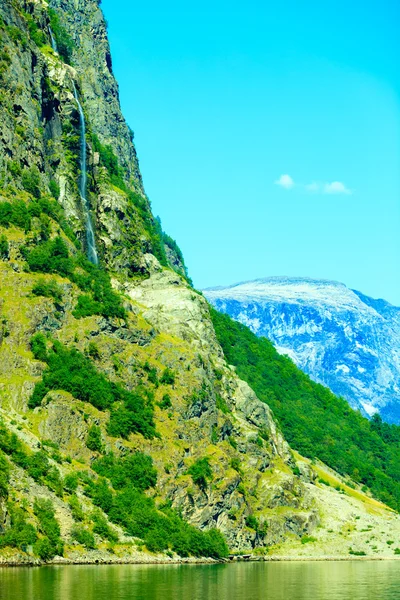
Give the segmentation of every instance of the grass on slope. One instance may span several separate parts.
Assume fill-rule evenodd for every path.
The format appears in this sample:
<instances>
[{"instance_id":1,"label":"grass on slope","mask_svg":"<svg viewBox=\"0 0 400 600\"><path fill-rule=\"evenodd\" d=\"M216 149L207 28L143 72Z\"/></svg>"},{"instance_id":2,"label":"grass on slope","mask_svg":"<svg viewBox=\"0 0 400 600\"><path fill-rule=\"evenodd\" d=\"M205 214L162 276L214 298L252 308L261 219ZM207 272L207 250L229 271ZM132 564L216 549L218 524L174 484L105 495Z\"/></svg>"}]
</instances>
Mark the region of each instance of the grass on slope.
<instances>
[{"instance_id":1,"label":"grass on slope","mask_svg":"<svg viewBox=\"0 0 400 600\"><path fill-rule=\"evenodd\" d=\"M273 411L288 442L303 455L312 458L317 458L342 475L348 475L355 481L369 488L374 496L396 510L400 510L400 426L384 424L378 415L370 421L352 409L344 399L336 397L330 390L314 382L287 357L278 354L271 342L265 338L259 338L246 327L209 307L217 336L229 364L234 365L239 376L249 384L261 400L267 403Z\"/></svg>"}]
</instances>

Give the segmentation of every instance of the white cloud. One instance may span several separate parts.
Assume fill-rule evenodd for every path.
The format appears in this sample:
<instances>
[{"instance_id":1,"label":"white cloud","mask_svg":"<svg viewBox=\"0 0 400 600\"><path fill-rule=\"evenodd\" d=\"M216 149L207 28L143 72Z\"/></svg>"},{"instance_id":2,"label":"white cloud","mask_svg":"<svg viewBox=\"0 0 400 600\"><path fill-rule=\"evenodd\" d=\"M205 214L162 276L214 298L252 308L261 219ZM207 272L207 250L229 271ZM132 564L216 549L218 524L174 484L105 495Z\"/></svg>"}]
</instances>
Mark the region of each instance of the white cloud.
<instances>
[{"instance_id":1,"label":"white cloud","mask_svg":"<svg viewBox=\"0 0 400 600\"><path fill-rule=\"evenodd\" d=\"M347 188L345 184L339 181L333 181L335 182L327 183L325 184L323 190L325 194L345 194L349 195L352 193L350 189Z\"/></svg>"},{"instance_id":2,"label":"white cloud","mask_svg":"<svg viewBox=\"0 0 400 600\"><path fill-rule=\"evenodd\" d=\"M291 176L287 174L282 174L274 183L287 190L291 189L294 187L302 189L310 193L320 193L332 195L337 194L351 195L353 192L343 182L337 181L328 182L314 181L306 184L295 182Z\"/></svg>"},{"instance_id":3,"label":"white cloud","mask_svg":"<svg viewBox=\"0 0 400 600\"><path fill-rule=\"evenodd\" d=\"M275 181L275 184L280 186L286 189L291 189L295 184L293 179L287 174L282 174L279 179Z\"/></svg>"}]
</instances>

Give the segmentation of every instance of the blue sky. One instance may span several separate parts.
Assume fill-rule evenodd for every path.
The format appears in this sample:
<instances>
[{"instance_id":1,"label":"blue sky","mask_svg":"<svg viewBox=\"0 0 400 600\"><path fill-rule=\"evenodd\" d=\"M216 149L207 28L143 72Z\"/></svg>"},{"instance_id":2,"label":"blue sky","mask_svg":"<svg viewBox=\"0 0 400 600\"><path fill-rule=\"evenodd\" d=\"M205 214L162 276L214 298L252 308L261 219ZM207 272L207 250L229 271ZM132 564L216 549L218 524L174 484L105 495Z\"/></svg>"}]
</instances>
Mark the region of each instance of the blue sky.
<instances>
[{"instance_id":1,"label":"blue sky","mask_svg":"<svg viewBox=\"0 0 400 600\"><path fill-rule=\"evenodd\" d=\"M400 306L400 37L398 33L400 6L397 0L329 2L283 0L279 2L204 1L200 3L151 1L147 3L122 0L102 0L102 5L108 21L115 73L119 82L123 112L133 130L146 190L165 230L181 245L195 286L200 288L273 275L305 276L335 279L374 297L382 297Z\"/></svg>"}]
</instances>

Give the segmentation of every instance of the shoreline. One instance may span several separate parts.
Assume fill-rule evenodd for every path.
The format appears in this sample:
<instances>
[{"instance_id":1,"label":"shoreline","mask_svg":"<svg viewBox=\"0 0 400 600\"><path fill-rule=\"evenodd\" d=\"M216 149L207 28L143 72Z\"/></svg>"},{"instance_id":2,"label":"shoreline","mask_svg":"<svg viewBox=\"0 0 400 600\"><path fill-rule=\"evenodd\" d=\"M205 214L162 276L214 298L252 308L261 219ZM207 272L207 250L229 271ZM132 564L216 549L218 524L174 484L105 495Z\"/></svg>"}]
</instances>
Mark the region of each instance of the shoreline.
<instances>
[{"instance_id":1,"label":"shoreline","mask_svg":"<svg viewBox=\"0 0 400 600\"><path fill-rule=\"evenodd\" d=\"M332 556L311 556L307 557L293 556L256 556L248 558L230 558L220 559L187 557L189 558L178 558L156 557L150 556L130 557L120 557L84 558L72 557L70 558L58 557L54 560L44 562L34 557L26 557L22 558L18 557L6 559L0 559L0 570L4 568L37 568L49 566L85 566L135 565L158 566L178 565L187 566L209 565L262 562L264 563L271 562L331 562L400 561L400 556L348 556L344 555Z\"/></svg>"}]
</instances>

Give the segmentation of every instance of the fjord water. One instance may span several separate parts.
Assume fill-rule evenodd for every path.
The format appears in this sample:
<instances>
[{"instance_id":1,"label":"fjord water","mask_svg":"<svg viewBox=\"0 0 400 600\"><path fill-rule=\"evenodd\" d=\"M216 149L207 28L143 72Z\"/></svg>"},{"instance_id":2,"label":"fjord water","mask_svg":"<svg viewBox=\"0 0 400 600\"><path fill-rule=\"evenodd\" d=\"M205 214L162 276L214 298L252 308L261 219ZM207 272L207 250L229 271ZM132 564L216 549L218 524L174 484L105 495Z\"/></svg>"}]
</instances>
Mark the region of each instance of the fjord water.
<instances>
[{"instance_id":1,"label":"fjord water","mask_svg":"<svg viewBox=\"0 0 400 600\"><path fill-rule=\"evenodd\" d=\"M387 561L242 563L221 565L159 565L67 566L59 567L0 569L0 600L305 600L397 600L400 596L400 561Z\"/></svg>"}]
</instances>

